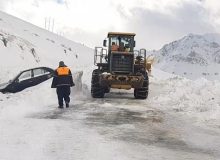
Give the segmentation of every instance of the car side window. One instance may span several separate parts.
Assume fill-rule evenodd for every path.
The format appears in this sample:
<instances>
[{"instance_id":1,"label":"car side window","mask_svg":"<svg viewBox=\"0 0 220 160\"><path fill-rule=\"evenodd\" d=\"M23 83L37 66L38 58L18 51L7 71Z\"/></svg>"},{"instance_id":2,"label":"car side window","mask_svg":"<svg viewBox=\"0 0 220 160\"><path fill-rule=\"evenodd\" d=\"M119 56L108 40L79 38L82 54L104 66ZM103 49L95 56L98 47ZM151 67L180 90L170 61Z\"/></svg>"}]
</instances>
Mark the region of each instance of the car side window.
<instances>
[{"instance_id":1,"label":"car side window","mask_svg":"<svg viewBox=\"0 0 220 160\"><path fill-rule=\"evenodd\" d=\"M20 81L26 80L31 78L32 77L31 74L31 70L27 71L26 71L21 74L18 79Z\"/></svg>"},{"instance_id":2,"label":"car side window","mask_svg":"<svg viewBox=\"0 0 220 160\"><path fill-rule=\"evenodd\" d=\"M36 77L48 74L49 72L44 69L34 69L33 71L34 77Z\"/></svg>"}]
</instances>

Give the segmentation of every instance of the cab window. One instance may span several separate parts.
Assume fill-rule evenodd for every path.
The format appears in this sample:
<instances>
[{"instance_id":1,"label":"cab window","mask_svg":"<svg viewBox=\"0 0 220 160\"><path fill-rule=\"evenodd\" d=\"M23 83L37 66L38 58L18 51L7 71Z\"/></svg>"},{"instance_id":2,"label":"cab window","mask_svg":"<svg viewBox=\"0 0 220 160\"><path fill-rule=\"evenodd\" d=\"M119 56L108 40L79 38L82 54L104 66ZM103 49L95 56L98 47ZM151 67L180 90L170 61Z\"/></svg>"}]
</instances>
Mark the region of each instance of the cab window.
<instances>
[{"instance_id":1,"label":"cab window","mask_svg":"<svg viewBox=\"0 0 220 160\"><path fill-rule=\"evenodd\" d=\"M127 48L127 51L133 51L133 37L131 36L112 36L110 39L111 45L114 44L118 46L119 46L119 48L126 50Z\"/></svg>"}]
</instances>

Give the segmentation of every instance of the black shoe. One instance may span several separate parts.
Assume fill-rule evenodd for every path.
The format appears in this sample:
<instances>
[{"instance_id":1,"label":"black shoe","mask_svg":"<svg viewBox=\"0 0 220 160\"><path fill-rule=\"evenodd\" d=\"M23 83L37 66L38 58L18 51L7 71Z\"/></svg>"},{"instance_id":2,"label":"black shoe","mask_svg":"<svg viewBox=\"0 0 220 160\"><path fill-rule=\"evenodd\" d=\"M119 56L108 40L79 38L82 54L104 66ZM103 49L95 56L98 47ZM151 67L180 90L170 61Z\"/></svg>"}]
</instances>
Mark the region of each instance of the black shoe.
<instances>
[{"instance_id":1,"label":"black shoe","mask_svg":"<svg viewBox=\"0 0 220 160\"><path fill-rule=\"evenodd\" d=\"M69 103L66 103L66 108L69 108Z\"/></svg>"},{"instance_id":2,"label":"black shoe","mask_svg":"<svg viewBox=\"0 0 220 160\"><path fill-rule=\"evenodd\" d=\"M58 106L58 108L63 108L63 106Z\"/></svg>"}]
</instances>

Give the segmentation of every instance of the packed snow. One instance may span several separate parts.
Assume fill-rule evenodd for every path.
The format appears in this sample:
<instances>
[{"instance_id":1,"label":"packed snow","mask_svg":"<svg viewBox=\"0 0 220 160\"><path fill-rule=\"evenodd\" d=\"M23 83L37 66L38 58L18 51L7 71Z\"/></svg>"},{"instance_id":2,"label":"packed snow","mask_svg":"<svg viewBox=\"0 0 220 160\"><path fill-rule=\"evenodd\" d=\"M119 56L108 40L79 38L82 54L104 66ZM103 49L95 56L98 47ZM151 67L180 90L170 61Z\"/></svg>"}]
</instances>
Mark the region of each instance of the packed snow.
<instances>
[{"instance_id":1,"label":"packed snow","mask_svg":"<svg viewBox=\"0 0 220 160\"><path fill-rule=\"evenodd\" d=\"M55 68L60 60L64 60L71 68L74 72L74 79L77 84L82 83L82 88L73 87L71 91L71 104L69 109L58 110L57 105L57 99L55 90L50 88L52 79L50 79L39 85L25 89L24 91L14 94L0 94L0 159L7 160L38 160L40 159L57 160L61 159L66 160L78 159L79 160L109 160L113 159L120 160L146 159L151 160L179 160L192 159L215 160L220 159L220 141L219 137L220 131L220 84L219 80L208 80L204 78L197 78L196 80L188 79L183 76L165 72L153 67L150 79L150 88L148 100L136 100L133 96L133 91L114 90L110 93L106 95L104 99L92 99L90 95L90 87L91 73L93 69L93 50L82 45L70 41L8 15L0 12L0 26L2 36L7 37L13 36L5 47L3 43L0 47L1 53L3 58L0 59L0 83L17 74L22 69L42 65ZM35 56L29 52L33 46L36 51ZM67 49L66 54L62 45L71 47L71 51ZM23 45L24 50L18 47L18 43ZM81 80L80 73L83 73Z\"/></svg>"}]
</instances>

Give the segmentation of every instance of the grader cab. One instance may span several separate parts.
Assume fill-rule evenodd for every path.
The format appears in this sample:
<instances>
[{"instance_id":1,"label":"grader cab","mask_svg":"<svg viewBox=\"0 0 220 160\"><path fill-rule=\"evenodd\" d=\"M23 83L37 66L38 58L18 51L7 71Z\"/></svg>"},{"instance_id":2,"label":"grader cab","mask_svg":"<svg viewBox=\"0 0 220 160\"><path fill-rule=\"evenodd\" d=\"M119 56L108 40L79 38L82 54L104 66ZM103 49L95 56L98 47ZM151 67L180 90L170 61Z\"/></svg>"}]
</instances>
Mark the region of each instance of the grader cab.
<instances>
[{"instance_id":1,"label":"grader cab","mask_svg":"<svg viewBox=\"0 0 220 160\"><path fill-rule=\"evenodd\" d=\"M146 50L142 49L138 51L134 50L135 44L135 39L134 41L135 34L131 33L109 32L106 39L103 42L103 47L95 47L94 63L97 67L97 69L93 70L92 76L91 87L91 94L93 98L103 98L106 93L110 92L110 88L124 89L128 90L134 87L134 97L137 99L146 99L148 95L148 87L149 85L148 74L146 70Z\"/></svg>"}]
</instances>

